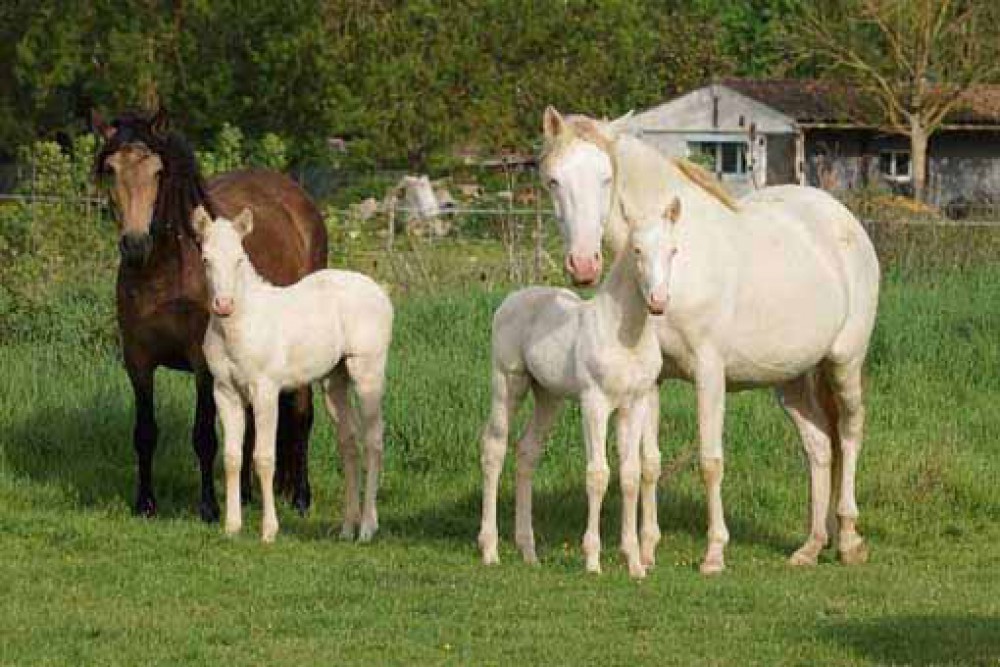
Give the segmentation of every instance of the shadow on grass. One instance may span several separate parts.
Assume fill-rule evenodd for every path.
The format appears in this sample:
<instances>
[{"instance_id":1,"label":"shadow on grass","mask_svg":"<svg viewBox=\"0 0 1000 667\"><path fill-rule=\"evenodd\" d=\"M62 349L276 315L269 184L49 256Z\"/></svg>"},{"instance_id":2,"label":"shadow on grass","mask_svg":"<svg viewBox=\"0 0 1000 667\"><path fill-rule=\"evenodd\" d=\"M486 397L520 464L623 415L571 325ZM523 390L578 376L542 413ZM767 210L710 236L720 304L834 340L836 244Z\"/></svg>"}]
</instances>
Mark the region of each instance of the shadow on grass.
<instances>
[{"instance_id":1,"label":"shadow on grass","mask_svg":"<svg viewBox=\"0 0 1000 667\"><path fill-rule=\"evenodd\" d=\"M133 419L130 395L117 395L110 392L97 392L76 403L61 402L57 398L31 407L4 434L4 455L9 467L19 475L35 483L55 488L67 503L90 508L131 507L134 500L135 480L135 456L132 444ZM153 482L160 516L171 517L195 514L199 493L197 462L190 442L191 414L183 414L172 402L158 407L159 441L153 463Z\"/></svg>"},{"instance_id":2,"label":"shadow on grass","mask_svg":"<svg viewBox=\"0 0 1000 667\"><path fill-rule=\"evenodd\" d=\"M916 667L929 667L933 665L996 665L1000 659L1000 617L927 615L929 616L900 616L832 624L822 630L827 638L856 652L880 664L906 665Z\"/></svg>"}]
</instances>

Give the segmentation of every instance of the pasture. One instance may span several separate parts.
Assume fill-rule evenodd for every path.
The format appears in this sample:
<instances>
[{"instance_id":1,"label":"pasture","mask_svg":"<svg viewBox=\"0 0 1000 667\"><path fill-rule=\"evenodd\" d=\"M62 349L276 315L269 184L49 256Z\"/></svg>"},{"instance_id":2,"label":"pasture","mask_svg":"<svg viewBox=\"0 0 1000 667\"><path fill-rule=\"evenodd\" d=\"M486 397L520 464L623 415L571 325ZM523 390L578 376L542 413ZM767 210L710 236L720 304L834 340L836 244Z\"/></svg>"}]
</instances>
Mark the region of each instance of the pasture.
<instances>
[{"instance_id":1,"label":"pasture","mask_svg":"<svg viewBox=\"0 0 1000 667\"><path fill-rule=\"evenodd\" d=\"M394 294L397 311L386 401L386 463L379 501L380 531L371 545L339 541L341 475L329 425L320 408L311 441L312 512L304 519L280 503L281 533L274 545L259 544L259 487L240 538L226 539L219 525L203 525L197 515L198 479L190 439L194 392L190 376L161 371L156 382L160 435L154 470L161 516L153 521L132 518L131 396L114 341L111 276L106 267L50 289L43 308L9 316L0 352L0 664L438 664L877 665L1000 664L1000 457L996 443L1000 392L1000 266L994 260L966 262L980 241L966 239L958 261L907 262L905 246L881 247L886 266L878 321L866 372L868 421L858 478L859 524L873 551L868 565L844 569L827 552L816 569L791 569L784 562L805 535L808 480L794 429L766 391L733 395L728 400L724 494L731 535L725 574L705 579L696 570L705 542L705 500L695 460L695 414L692 388L675 382L662 392L661 447L666 465L659 506L663 536L656 567L644 581L632 582L617 551L620 497L614 475L604 510L602 576L583 572L580 541L585 525L584 461L577 408L566 410L554 431L537 474L535 511L540 567L523 565L513 547L512 450L500 484L500 566L484 568L475 544L480 506L479 435L489 404L489 320L504 290L454 286L429 293ZM221 491L221 456L215 480Z\"/></svg>"}]
</instances>

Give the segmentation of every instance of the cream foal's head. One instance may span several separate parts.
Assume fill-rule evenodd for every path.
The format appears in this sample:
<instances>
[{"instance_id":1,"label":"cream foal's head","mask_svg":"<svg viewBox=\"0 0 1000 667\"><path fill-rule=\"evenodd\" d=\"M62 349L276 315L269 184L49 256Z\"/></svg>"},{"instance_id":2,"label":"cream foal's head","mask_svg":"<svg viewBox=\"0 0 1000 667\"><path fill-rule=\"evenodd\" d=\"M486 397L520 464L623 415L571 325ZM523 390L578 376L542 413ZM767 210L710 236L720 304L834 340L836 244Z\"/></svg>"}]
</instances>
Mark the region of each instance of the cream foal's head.
<instances>
[{"instance_id":1,"label":"cream foal's head","mask_svg":"<svg viewBox=\"0 0 1000 667\"><path fill-rule=\"evenodd\" d=\"M668 307L671 274L673 260L678 251L676 225L681 213L681 202L675 196L665 211L650 218L631 218L631 213L626 209L630 230L628 242L625 252L632 252L640 288L650 313L657 315L663 314Z\"/></svg>"},{"instance_id":2,"label":"cream foal's head","mask_svg":"<svg viewBox=\"0 0 1000 667\"><path fill-rule=\"evenodd\" d=\"M219 217L213 221L205 209L200 206L194 212L192 218L193 226L200 240L212 312L219 317L228 317L234 313L236 305L235 297L242 287L243 263L251 261L242 245L243 238L253 230L252 211L247 207L232 221Z\"/></svg>"}]
</instances>

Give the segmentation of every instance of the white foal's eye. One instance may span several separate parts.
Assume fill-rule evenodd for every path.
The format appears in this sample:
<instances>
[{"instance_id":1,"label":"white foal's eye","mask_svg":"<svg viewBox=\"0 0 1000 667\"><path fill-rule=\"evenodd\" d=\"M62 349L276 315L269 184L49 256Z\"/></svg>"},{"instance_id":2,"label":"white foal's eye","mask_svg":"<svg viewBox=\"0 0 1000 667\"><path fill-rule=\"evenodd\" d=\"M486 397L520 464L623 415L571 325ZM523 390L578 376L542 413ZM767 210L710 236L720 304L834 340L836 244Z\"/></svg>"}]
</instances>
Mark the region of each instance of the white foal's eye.
<instances>
[{"instance_id":1,"label":"white foal's eye","mask_svg":"<svg viewBox=\"0 0 1000 667\"><path fill-rule=\"evenodd\" d=\"M552 178L548 180L546 184L549 189L553 189L557 188L559 184L557 180L553 178Z\"/></svg>"}]
</instances>

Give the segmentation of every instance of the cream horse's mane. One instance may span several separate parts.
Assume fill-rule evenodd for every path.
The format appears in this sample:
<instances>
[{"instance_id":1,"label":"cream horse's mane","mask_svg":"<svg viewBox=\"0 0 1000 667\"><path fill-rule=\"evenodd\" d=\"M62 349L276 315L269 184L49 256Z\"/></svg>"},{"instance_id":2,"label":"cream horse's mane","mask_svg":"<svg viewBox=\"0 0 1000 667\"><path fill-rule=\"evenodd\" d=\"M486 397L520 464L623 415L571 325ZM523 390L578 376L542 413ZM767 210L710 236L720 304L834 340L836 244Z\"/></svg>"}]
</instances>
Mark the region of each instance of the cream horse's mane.
<instances>
[{"instance_id":1,"label":"cream horse's mane","mask_svg":"<svg viewBox=\"0 0 1000 667\"><path fill-rule=\"evenodd\" d=\"M604 152L612 159L612 164L617 164L614 153L618 137L609 137L603 130L604 123L583 115L569 115L564 117L565 130L544 143L540 158L541 164L556 158L576 139L591 143ZM693 162L683 158L664 158L677 168L683 176L733 212L737 212L739 208L737 201L727 192L723 184L710 172Z\"/></svg>"}]
</instances>

